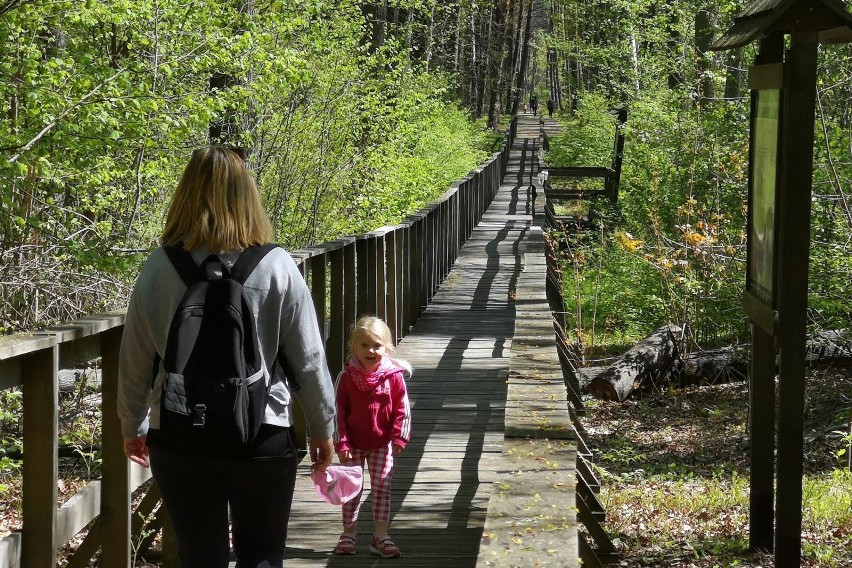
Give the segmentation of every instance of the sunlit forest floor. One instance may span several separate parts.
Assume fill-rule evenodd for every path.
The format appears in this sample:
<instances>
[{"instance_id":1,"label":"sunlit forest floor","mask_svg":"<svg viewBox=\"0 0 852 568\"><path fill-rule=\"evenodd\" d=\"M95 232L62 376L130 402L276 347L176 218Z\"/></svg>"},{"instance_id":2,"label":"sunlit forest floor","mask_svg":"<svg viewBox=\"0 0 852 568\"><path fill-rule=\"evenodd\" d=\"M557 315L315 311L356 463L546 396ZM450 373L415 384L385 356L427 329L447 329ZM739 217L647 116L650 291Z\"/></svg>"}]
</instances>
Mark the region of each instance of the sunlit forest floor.
<instances>
[{"instance_id":1,"label":"sunlit forest floor","mask_svg":"<svg viewBox=\"0 0 852 568\"><path fill-rule=\"evenodd\" d=\"M607 529L621 551L620 566L727 567L731 566L766 567L774 565L772 554L748 553L749 440L747 435L748 383L741 382L667 390L620 404L589 400L586 416L582 418L603 486L601 498L607 512ZM807 381L805 432L803 554L802 567L852 567L852 475L848 468L848 454L837 455L843 450L849 451L849 423L852 406L852 365L811 367Z\"/></svg>"}]
</instances>

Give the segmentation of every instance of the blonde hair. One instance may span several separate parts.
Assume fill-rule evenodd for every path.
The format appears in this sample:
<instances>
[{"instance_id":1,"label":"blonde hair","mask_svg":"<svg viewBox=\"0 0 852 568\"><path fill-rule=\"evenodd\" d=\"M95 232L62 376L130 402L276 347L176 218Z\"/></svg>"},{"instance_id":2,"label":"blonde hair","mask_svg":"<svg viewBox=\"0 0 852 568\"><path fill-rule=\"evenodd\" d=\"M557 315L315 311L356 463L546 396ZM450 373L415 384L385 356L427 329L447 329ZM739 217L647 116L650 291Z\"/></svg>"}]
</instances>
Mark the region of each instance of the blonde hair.
<instances>
[{"instance_id":1,"label":"blonde hair","mask_svg":"<svg viewBox=\"0 0 852 568\"><path fill-rule=\"evenodd\" d=\"M350 329L349 357L354 356L356 340L362 335L368 335L377 338L385 348L388 355L392 355L395 349L391 330L382 319L372 316L365 315L358 318Z\"/></svg>"},{"instance_id":2,"label":"blonde hair","mask_svg":"<svg viewBox=\"0 0 852 568\"><path fill-rule=\"evenodd\" d=\"M259 192L251 175L238 151L226 147L211 146L196 150L185 168L170 205L161 239L162 245L174 245L183 240L185 249L192 250L206 244L211 252L245 248L251 245L269 243L273 237L272 225L261 203Z\"/></svg>"}]
</instances>

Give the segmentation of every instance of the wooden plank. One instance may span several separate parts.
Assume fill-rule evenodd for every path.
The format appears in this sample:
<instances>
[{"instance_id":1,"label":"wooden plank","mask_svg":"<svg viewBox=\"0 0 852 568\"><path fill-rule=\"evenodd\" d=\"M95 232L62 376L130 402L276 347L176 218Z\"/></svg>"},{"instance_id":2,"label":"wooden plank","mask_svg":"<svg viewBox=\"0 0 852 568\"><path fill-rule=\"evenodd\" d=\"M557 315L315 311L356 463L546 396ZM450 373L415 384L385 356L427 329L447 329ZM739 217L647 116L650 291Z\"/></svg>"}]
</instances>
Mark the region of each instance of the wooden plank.
<instances>
[{"instance_id":1,"label":"wooden plank","mask_svg":"<svg viewBox=\"0 0 852 568\"><path fill-rule=\"evenodd\" d=\"M514 469L497 480L490 503L477 566L533 566L539 563L557 566L577 566L578 556L573 508L574 494L573 447L569 444L539 440L507 440L505 456L512 464L524 469Z\"/></svg>"}]
</instances>

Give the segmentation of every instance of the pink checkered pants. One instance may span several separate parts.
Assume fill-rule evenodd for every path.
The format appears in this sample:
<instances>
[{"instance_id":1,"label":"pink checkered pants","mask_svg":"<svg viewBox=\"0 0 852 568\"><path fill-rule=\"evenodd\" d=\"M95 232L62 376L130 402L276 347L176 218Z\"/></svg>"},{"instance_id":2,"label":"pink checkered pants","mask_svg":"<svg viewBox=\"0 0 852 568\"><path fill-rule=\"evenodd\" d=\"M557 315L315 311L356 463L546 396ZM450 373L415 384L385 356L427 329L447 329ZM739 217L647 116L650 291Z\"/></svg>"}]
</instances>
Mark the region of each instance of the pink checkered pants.
<instances>
[{"instance_id":1,"label":"pink checkered pants","mask_svg":"<svg viewBox=\"0 0 852 568\"><path fill-rule=\"evenodd\" d=\"M391 504L391 483L394 459L390 442L387 446L372 450L351 449L353 459L343 465L359 465L364 469L365 461L370 480L370 488L373 499L373 522L389 521ZM343 526L353 526L357 521L360 503L363 492L363 487L361 492L353 499L342 505L342 516Z\"/></svg>"}]
</instances>

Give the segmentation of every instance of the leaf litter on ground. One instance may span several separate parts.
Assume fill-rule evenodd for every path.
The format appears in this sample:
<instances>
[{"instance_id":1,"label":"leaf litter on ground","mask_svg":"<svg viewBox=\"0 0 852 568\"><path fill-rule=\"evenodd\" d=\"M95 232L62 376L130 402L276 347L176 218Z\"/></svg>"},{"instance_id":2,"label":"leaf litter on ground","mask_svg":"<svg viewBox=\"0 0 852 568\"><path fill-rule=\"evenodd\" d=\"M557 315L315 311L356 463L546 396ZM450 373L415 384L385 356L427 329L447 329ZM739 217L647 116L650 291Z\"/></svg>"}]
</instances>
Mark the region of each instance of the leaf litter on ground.
<instances>
[{"instance_id":1,"label":"leaf litter on ground","mask_svg":"<svg viewBox=\"0 0 852 568\"><path fill-rule=\"evenodd\" d=\"M749 392L746 382L663 389L619 404L586 398L587 412L581 419L603 484L601 496L606 512L605 527L618 546L621 558L617 565L627 567L666 566L691 567L766 567L774 565L773 554L748 551L748 506L750 443L747 428ZM852 568L852 473L848 472L846 459L837 455L846 443L837 433L838 427L847 432L852 399L852 366L817 365L810 368L806 379L807 398L805 419L803 555L801 566Z\"/></svg>"}]
</instances>

